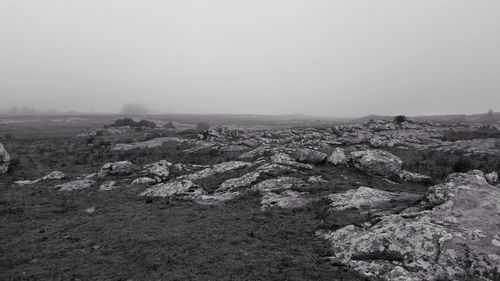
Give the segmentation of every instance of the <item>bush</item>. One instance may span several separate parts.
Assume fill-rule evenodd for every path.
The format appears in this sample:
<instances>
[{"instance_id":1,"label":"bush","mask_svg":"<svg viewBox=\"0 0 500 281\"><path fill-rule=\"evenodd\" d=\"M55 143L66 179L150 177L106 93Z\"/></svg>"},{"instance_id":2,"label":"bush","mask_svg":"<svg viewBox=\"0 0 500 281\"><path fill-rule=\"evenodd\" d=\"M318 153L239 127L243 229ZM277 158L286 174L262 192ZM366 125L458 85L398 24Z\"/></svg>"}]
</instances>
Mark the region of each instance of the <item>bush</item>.
<instances>
[{"instance_id":1,"label":"bush","mask_svg":"<svg viewBox=\"0 0 500 281\"><path fill-rule=\"evenodd\" d=\"M406 116L402 115L399 115L394 117L394 122L399 124L400 123L407 121L407 120Z\"/></svg>"},{"instance_id":2,"label":"bush","mask_svg":"<svg viewBox=\"0 0 500 281\"><path fill-rule=\"evenodd\" d=\"M156 128L156 124L154 122L146 120L141 120L138 122L135 121L131 118L124 118L122 119L118 119L114 121L115 122L108 126L111 127L121 127L126 126L135 127L139 127Z\"/></svg>"},{"instance_id":3,"label":"bush","mask_svg":"<svg viewBox=\"0 0 500 281\"><path fill-rule=\"evenodd\" d=\"M162 128L169 129L174 129L176 128L173 124L172 122L168 122L162 126L164 127Z\"/></svg>"}]
</instances>

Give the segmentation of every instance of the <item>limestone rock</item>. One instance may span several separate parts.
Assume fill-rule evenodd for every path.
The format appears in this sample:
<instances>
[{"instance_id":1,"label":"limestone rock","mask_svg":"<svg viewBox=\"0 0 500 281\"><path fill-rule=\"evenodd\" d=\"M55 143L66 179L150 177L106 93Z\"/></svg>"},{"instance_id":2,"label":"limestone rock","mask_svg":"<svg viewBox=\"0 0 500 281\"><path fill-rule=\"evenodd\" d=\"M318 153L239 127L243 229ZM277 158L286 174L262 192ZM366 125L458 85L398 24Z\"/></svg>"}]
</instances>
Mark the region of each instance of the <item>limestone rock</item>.
<instances>
[{"instance_id":1,"label":"limestone rock","mask_svg":"<svg viewBox=\"0 0 500 281\"><path fill-rule=\"evenodd\" d=\"M10 159L11 159L9 155L4 147L2 143L0 143L0 175L6 173L8 170L10 163Z\"/></svg>"},{"instance_id":2,"label":"limestone rock","mask_svg":"<svg viewBox=\"0 0 500 281\"><path fill-rule=\"evenodd\" d=\"M159 181L159 182L168 179L168 178L170 174L169 167L173 166L172 165L172 164L165 160L161 160L161 161L146 165L144 168L145 168L145 172L153 177Z\"/></svg>"},{"instance_id":3,"label":"limestone rock","mask_svg":"<svg viewBox=\"0 0 500 281\"><path fill-rule=\"evenodd\" d=\"M261 174L259 171L254 171L256 172L251 172L243 175L243 176L236 178L232 178L224 181L217 190L217 191L221 192L226 191L231 191L236 188L246 187L257 181Z\"/></svg>"},{"instance_id":4,"label":"limestone rock","mask_svg":"<svg viewBox=\"0 0 500 281\"><path fill-rule=\"evenodd\" d=\"M494 171L489 173L488 173L484 175L485 179L491 184L493 184L497 182L498 182L498 174Z\"/></svg>"},{"instance_id":5,"label":"limestone rock","mask_svg":"<svg viewBox=\"0 0 500 281\"><path fill-rule=\"evenodd\" d=\"M323 163L327 157L327 154L322 152L311 149L305 148L298 148L300 149L296 149L293 153L294 158L298 161L300 162L304 162L308 163L317 164Z\"/></svg>"},{"instance_id":6,"label":"limestone rock","mask_svg":"<svg viewBox=\"0 0 500 281\"><path fill-rule=\"evenodd\" d=\"M402 163L401 159L394 155L386 151L380 150L366 150L362 151L357 151L351 152L351 158L353 165L357 168L366 172L390 177L391 176L398 176L402 169Z\"/></svg>"},{"instance_id":7,"label":"limestone rock","mask_svg":"<svg viewBox=\"0 0 500 281\"><path fill-rule=\"evenodd\" d=\"M263 196L261 203L261 209L265 210L271 207L290 208L301 208L307 205L312 200L303 196L307 193L293 191L291 190L287 190L280 193L270 192L266 192Z\"/></svg>"},{"instance_id":8,"label":"limestone rock","mask_svg":"<svg viewBox=\"0 0 500 281\"><path fill-rule=\"evenodd\" d=\"M187 179L193 181L194 181L205 178L224 173L230 171L250 166L253 164L248 162L234 161L228 161L230 162L226 162L214 165L212 167L201 170L192 174L186 175L181 177L181 179Z\"/></svg>"},{"instance_id":9,"label":"limestone rock","mask_svg":"<svg viewBox=\"0 0 500 281\"><path fill-rule=\"evenodd\" d=\"M281 177L279 178L269 179L261 182L257 184L252 187L252 190L257 190L263 192L283 190L285 190L289 189L293 187L300 187L306 185L306 183L302 180L298 178L290 177Z\"/></svg>"},{"instance_id":10,"label":"limestone rock","mask_svg":"<svg viewBox=\"0 0 500 281\"><path fill-rule=\"evenodd\" d=\"M41 178L41 180L60 180L65 178L65 174L62 172L58 171L54 171Z\"/></svg>"},{"instance_id":11,"label":"limestone rock","mask_svg":"<svg viewBox=\"0 0 500 281\"><path fill-rule=\"evenodd\" d=\"M87 189L91 187L97 183L93 180L89 180L87 179L85 180L78 180L72 181L59 185L56 186L57 189L58 187L60 191L67 191L80 190Z\"/></svg>"},{"instance_id":12,"label":"limestone rock","mask_svg":"<svg viewBox=\"0 0 500 281\"><path fill-rule=\"evenodd\" d=\"M327 161L332 164L335 165L347 165L348 161L348 159L346 156L343 148L335 148L335 149L330 156Z\"/></svg>"},{"instance_id":13,"label":"limestone rock","mask_svg":"<svg viewBox=\"0 0 500 281\"><path fill-rule=\"evenodd\" d=\"M147 185L157 182L153 179L148 177L143 177L135 179L131 182L131 185Z\"/></svg>"},{"instance_id":14,"label":"limestone rock","mask_svg":"<svg viewBox=\"0 0 500 281\"><path fill-rule=\"evenodd\" d=\"M117 188L116 183L116 181L108 181L100 185L99 190L102 191L107 191L112 190L116 188Z\"/></svg>"},{"instance_id":15,"label":"limestone rock","mask_svg":"<svg viewBox=\"0 0 500 281\"><path fill-rule=\"evenodd\" d=\"M135 171L135 166L129 161L118 161L120 162L109 163L105 164L101 169L98 175L99 178L105 177L109 175L128 175Z\"/></svg>"},{"instance_id":16,"label":"limestone rock","mask_svg":"<svg viewBox=\"0 0 500 281\"><path fill-rule=\"evenodd\" d=\"M500 274L500 244L496 243L500 229L500 188L488 184L481 171L473 171L466 173L456 173L449 176L446 182L429 188L425 198L430 210L394 215L388 215L361 226L350 225L335 231L319 234L330 241L335 255L331 258L337 263L341 263L366 276L388 281L405 280L470 280L472 276L479 280L496 280Z\"/></svg>"},{"instance_id":17,"label":"limestone rock","mask_svg":"<svg viewBox=\"0 0 500 281\"><path fill-rule=\"evenodd\" d=\"M147 189L139 195L141 196L162 197L170 197L174 195L180 195L188 193L189 189L194 189L196 186L192 181L188 180L174 180L174 181L163 183L158 184Z\"/></svg>"},{"instance_id":18,"label":"limestone rock","mask_svg":"<svg viewBox=\"0 0 500 281\"><path fill-rule=\"evenodd\" d=\"M417 173L412 172L404 170L403 170L399 173L399 177L403 180L408 182L419 183L428 183L432 182L432 178L428 176Z\"/></svg>"}]
</instances>

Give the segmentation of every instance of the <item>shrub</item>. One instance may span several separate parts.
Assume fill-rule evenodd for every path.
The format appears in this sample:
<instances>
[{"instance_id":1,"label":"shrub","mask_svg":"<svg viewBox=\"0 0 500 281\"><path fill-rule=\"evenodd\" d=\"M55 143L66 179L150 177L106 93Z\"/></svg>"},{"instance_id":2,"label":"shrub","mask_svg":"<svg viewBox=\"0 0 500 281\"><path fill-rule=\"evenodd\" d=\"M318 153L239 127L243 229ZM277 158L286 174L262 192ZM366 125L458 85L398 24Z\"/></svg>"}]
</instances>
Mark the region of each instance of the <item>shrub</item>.
<instances>
[{"instance_id":1,"label":"shrub","mask_svg":"<svg viewBox=\"0 0 500 281\"><path fill-rule=\"evenodd\" d=\"M406 116L402 115L399 115L394 117L394 122L397 123L401 123L406 121L407 120Z\"/></svg>"},{"instance_id":2,"label":"shrub","mask_svg":"<svg viewBox=\"0 0 500 281\"><path fill-rule=\"evenodd\" d=\"M156 128L156 124L154 122L146 120L141 120L137 122L135 121L131 118L124 118L122 119L118 119L114 121L115 122L108 126L111 127L121 127L126 126L135 127L139 127Z\"/></svg>"},{"instance_id":3,"label":"shrub","mask_svg":"<svg viewBox=\"0 0 500 281\"><path fill-rule=\"evenodd\" d=\"M173 124L172 122L168 122L162 126L164 127L162 128L169 129L174 129L176 128Z\"/></svg>"}]
</instances>

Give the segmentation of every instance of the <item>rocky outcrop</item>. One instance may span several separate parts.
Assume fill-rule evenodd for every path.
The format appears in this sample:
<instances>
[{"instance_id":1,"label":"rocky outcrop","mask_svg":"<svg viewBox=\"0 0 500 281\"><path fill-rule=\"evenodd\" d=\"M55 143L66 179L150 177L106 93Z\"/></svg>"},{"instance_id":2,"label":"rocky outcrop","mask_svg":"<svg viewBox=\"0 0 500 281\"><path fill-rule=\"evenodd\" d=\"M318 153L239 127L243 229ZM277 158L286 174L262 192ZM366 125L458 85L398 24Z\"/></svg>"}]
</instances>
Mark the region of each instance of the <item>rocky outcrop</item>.
<instances>
[{"instance_id":1,"label":"rocky outcrop","mask_svg":"<svg viewBox=\"0 0 500 281\"><path fill-rule=\"evenodd\" d=\"M8 170L10 163L10 157L3 145L4 144L0 143L0 175L6 173Z\"/></svg>"},{"instance_id":2,"label":"rocky outcrop","mask_svg":"<svg viewBox=\"0 0 500 281\"><path fill-rule=\"evenodd\" d=\"M120 162L108 163L104 165L103 166L98 174L98 177L102 178L107 176L110 175L128 175L135 171L136 167L129 161L118 161Z\"/></svg>"},{"instance_id":3,"label":"rocky outcrop","mask_svg":"<svg viewBox=\"0 0 500 281\"><path fill-rule=\"evenodd\" d=\"M347 165L348 161L348 159L346 156L343 148L335 148L335 149L332 153L328 158L328 163L330 163L334 165Z\"/></svg>"},{"instance_id":4,"label":"rocky outcrop","mask_svg":"<svg viewBox=\"0 0 500 281\"><path fill-rule=\"evenodd\" d=\"M312 201L306 197L306 193L302 192L298 192L290 190L287 190L280 193L270 192L265 193L261 201L261 209L265 210L271 207L290 208L301 208L305 206Z\"/></svg>"},{"instance_id":5,"label":"rocky outcrop","mask_svg":"<svg viewBox=\"0 0 500 281\"><path fill-rule=\"evenodd\" d=\"M224 181L217 190L217 191L222 192L227 191L231 191L237 188L240 188L249 186L255 182L257 181L261 174L259 171L257 171L253 172L247 173L240 177L236 178L232 178Z\"/></svg>"},{"instance_id":6,"label":"rocky outcrop","mask_svg":"<svg viewBox=\"0 0 500 281\"><path fill-rule=\"evenodd\" d=\"M112 190L117 188L116 181L107 181L100 185L99 190L102 191L107 191Z\"/></svg>"},{"instance_id":7,"label":"rocky outcrop","mask_svg":"<svg viewBox=\"0 0 500 281\"><path fill-rule=\"evenodd\" d=\"M158 184L147 189L139 195L141 196L160 197L170 197L174 195L185 195L189 193L189 191L195 189L197 186L190 180L175 180L170 182Z\"/></svg>"},{"instance_id":8,"label":"rocky outcrop","mask_svg":"<svg viewBox=\"0 0 500 281\"><path fill-rule=\"evenodd\" d=\"M90 180L87 179L83 180L77 180L69 182L59 185L56 186L57 189L58 187L60 191L66 191L81 190L90 188L97 183L93 180Z\"/></svg>"},{"instance_id":9,"label":"rocky outcrop","mask_svg":"<svg viewBox=\"0 0 500 281\"><path fill-rule=\"evenodd\" d=\"M331 243L334 254L333 261L347 266L363 275L389 281L404 280L472 280L497 280L500 275L500 226L500 188L489 185L481 171L473 171L466 173L458 173L450 175L445 183L431 187L424 198L429 210L384 216L360 226L349 225L336 231L319 233Z\"/></svg>"},{"instance_id":10,"label":"rocky outcrop","mask_svg":"<svg viewBox=\"0 0 500 281\"><path fill-rule=\"evenodd\" d=\"M293 187L301 187L306 185L306 182L298 178L290 177L281 177L279 178L269 179L261 182L253 186L252 189L253 190L264 192L275 191L280 191L289 189Z\"/></svg>"},{"instance_id":11,"label":"rocky outcrop","mask_svg":"<svg viewBox=\"0 0 500 281\"><path fill-rule=\"evenodd\" d=\"M325 153L318 151L306 148L299 148L294 150L292 154L295 159L300 162L303 162L315 164L319 164L324 162L328 155Z\"/></svg>"},{"instance_id":12,"label":"rocky outcrop","mask_svg":"<svg viewBox=\"0 0 500 281\"><path fill-rule=\"evenodd\" d=\"M401 159L394 155L386 151L380 150L366 150L362 151L357 151L351 152L351 160L354 166L359 169L368 173L380 175L388 177L399 176L402 169L402 163Z\"/></svg>"},{"instance_id":13,"label":"rocky outcrop","mask_svg":"<svg viewBox=\"0 0 500 281\"><path fill-rule=\"evenodd\" d=\"M142 177L140 178L134 179L131 183L131 185L148 185L152 184L156 182L154 179L147 177Z\"/></svg>"},{"instance_id":14,"label":"rocky outcrop","mask_svg":"<svg viewBox=\"0 0 500 281\"><path fill-rule=\"evenodd\" d=\"M172 164L165 160L161 160L161 161L146 165L144 168L146 173L150 176L156 179L156 181L160 182L168 179L168 178L170 174L169 167L173 166L172 165Z\"/></svg>"},{"instance_id":15,"label":"rocky outcrop","mask_svg":"<svg viewBox=\"0 0 500 281\"><path fill-rule=\"evenodd\" d=\"M234 161L228 161L230 162L226 162L214 165L213 166L191 174L180 177L182 179L187 179L193 181L209 177L227 172L238 169L251 166L253 164L248 162Z\"/></svg>"},{"instance_id":16,"label":"rocky outcrop","mask_svg":"<svg viewBox=\"0 0 500 281\"><path fill-rule=\"evenodd\" d=\"M332 194L328 197L331 202L329 208L329 212L334 212L352 209L360 211L368 211L372 213L382 210L386 210L391 208L398 203L404 203L405 206L411 205L421 199L421 196L403 192L398 193L385 191L362 186L357 189L347 191L343 193Z\"/></svg>"},{"instance_id":17,"label":"rocky outcrop","mask_svg":"<svg viewBox=\"0 0 500 281\"><path fill-rule=\"evenodd\" d=\"M485 179L491 184L496 184L498 181L498 175L497 173L493 171L493 172L488 173L484 175Z\"/></svg>"},{"instance_id":18,"label":"rocky outcrop","mask_svg":"<svg viewBox=\"0 0 500 281\"><path fill-rule=\"evenodd\" d=\"M430 183L432 182L432 178L428 176L417 173L404 170L403 170L399 173L399 177L403 180L408 182L419 183Z\"/></svg>"},{"instance_id":19,"label":"rocky outcrop","mask_svg":"<svg viewBox=\"0 0 500 281\"><path fill-rule=\"evenodd\" d=\"M41 178L41 180L61 180L65 178L66 177L64 173L59 171L54 171Z\"/></svg>"},{"instance_id":20,"label":"rocky outcrop","mask_svg":"<svg viewBox=\"0 0 500 281\"><path fill-rule=\"evenodd\" d=\"M313 166L309 164L301 163L295 161L292 157L285 153L276 153L270 158L271 162L275 164L284 165L296 168L309 169L313 169Z\"/></svg>"}]
</instances>

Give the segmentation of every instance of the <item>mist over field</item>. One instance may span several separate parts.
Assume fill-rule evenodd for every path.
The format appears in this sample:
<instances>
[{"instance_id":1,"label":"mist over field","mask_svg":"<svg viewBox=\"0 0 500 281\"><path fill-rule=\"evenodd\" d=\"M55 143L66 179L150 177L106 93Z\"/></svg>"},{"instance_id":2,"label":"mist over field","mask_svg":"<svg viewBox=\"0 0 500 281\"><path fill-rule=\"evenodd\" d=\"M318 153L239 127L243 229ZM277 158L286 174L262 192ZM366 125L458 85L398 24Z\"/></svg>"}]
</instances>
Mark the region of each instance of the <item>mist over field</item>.
<instances>
[{"instance_id":1,"label":"mist over field","mask_svg":"<svg viewBox=\"0 0 500 281\"><path fill-rule=\"evenodd\" d=\"M120 112L124 104L141 103L154 113L209 113L300 114L347 117L368 115L475 113L500 110L500 28L500 2L487 0L471 1L403 1L399 0L373 1L280 0L266 1L140 1L136 0L74 1L55 0L29 1L1 0L0 8L0 110L35 108L39 111Z\"/></svg>"}]
</instances>

